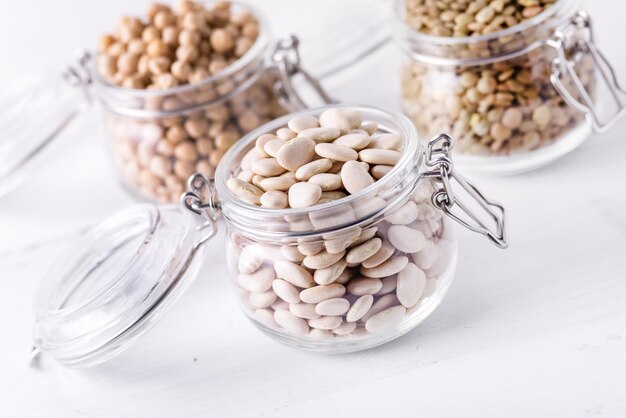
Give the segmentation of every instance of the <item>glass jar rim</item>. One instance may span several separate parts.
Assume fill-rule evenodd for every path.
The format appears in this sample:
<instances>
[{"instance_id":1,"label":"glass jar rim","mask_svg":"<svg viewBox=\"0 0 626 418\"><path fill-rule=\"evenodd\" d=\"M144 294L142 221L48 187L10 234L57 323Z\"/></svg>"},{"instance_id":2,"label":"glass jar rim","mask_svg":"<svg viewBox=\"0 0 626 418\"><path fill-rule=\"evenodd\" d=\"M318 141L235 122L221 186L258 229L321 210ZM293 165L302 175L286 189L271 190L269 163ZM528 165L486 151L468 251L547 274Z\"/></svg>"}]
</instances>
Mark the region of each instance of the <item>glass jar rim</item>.
<instances>
[{"instance_id":1,"label":"glass jar rim","mask_svg":"<svg viewBox=\"0 0 626 418\"><path fill-rule=\"evenodd\" d=\"M88 366L103 362L129 347L133 340L150 328L195 279L202 257L203 248L197 244L198 234L190 218L175 205L158 206L143 203L122 210L86 230L78 240L70 246L40 284L34 297L35 319L33 334L35 350L55 358L58 362L75 367Z\"/></svg>"},{"instance_id":2,"label":"glass jar rim","mask_svg":"<svg viewBox=\"0 0 626 418\"><path fill-rule=\"evenodd\" d=\"M410 28L403 19L403 7L406 0L394 0L393 9L394 20L393 25L396 38L406 39L412 43L424 43L443 46L455 46L472 44L491 41L521 33L531 28L536 27L548 21L561 11L576 8L581 0L558 0L552 7L536 16L505 29L491 33L472 36L457 37L447 36L439 36L423 33ZM567 20L568 14L564 17L557 19L554 24L555 27Z\"/></svg>"},{"instance_id":3,"label":"glass jar rim","mask_svg":"<svg viewBox=\"0 0 626 418\"><path fill-rule=\"evenodd\" d=\"M380 208L352 222L335 225L329 228L316 228L310 231L297 232L293 231L277 232L263 228L263 223L256 222L261 228L255 228L241 221L258 219L259 215L274 216L301 216L316 212L337 210L337 209L369 197L374 192L400 180L398 174L403 172L411 166L420 167L416 172L416 180L420 172L423 159L423 148L421 144L415 127L405 115L369 106L344 104L338 105L334 104L291 113L260 126L243 137L222 157L214 178L217 193L221 209L228 223L239 230L243 229L251 231L256 235L276 237L314 235L342 229L358 223L375 215L386 208ZM319 114L326 110L335 108L339 109L354 110L360 112L366 121L368 115L384 119L394 126L388 127L404 136L405 140L405 147L397 164L383 177L377 180L371 185L357 193L329 202L304 208L289 208L283 209L265 208L245 202L234 195L226 185L232 165L249 150L249 145L255 141L260 135L270 132L275 132L278 128L286 126L288 121L295 116L302 115Z\"/></svg>"},{"instance_id":4,"label":"glass jar rim","mask_svg":"<svg viewBox=\"0 0 626 418\"><path fill-rule=\"evenodd\" d=\"M259 33L253 45L245 54L217 73L197 83L192 83L161 90L137 89L129 88L113 84L105 79L100 73L97 68L97 61L100 56L100 52L96 53L96 58L92 64L92 72L95 86L101 91L100 96L111 94L124 94L140 98L146 98L165 97L182 94L214 84L227 79L245 68L266 51L270 43L271 38L271 34L266 16L259 8L246 2L237 0L228 2L235 7L241 7L252 13L259 23ZM219 1L205 1L203 3L216 3ZM263 70L263 67L258 70Z\"/></svg>"}]
</instances>

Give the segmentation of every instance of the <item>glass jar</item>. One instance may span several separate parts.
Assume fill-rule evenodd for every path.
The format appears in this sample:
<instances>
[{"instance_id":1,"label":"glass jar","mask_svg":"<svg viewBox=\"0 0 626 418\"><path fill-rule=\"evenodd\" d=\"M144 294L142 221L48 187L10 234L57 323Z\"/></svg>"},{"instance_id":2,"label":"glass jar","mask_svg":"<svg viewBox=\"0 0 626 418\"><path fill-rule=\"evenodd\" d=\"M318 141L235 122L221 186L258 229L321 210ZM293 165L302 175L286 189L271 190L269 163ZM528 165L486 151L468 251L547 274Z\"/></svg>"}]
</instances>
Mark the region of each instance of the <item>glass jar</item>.
<instances>
[{"instance_id":1,"label":"glass jar","mask_svg":"<svg viewBox=\"0 0 626 418\"><path fill-rule=\"evenodd\" d=\"M328 353L348 352L374 347L396 338L414 328L437 307L451 284L456 264L457 246L451 227L437 203L435 178L441 173L432 166L435 157L426 158L413 127L407 119L373 109L358 109L365 121L377 123L384 133L397 133L404 138L403 156L394 169L365 190L341 199L301 209L265 209L243 202L226 187L226 181L240 173L242 161L254 147L256 138L263 134L270 134L285 126L292 115L272 121L241 141L224 159L215 178L215 188L220 199L220 208L228 227L227 264L244 312L262 331L284 343L301 348ZM447 136L441 136L429 147L450 146ZM300 112L318 117L325 109Z\"/></svg>"},{"instance_id":2,"label":"glass jar","mask_svg":"<svg viewBox=\"0 0 626 418\"><path fill-rule=\"evenodd\" d=\"M229 1L231 13L251 13L258 22L258 36L248 51L215 75L193 83L165 89L138 89L122 87L112 83L104 74L112 58L101 53L94 57L86 51L59 77L46 77L36 83L29 79L5 93L2 99L15 103L15 112L24 116L0 121L9 132L20 132L20 137L9 136L0 140L3 166L0 170L0 195L14 188L28 175L27 171L72 120L97 102L102 103L109 140L107 144L117 173L126 189L141 199L164 203L177 202L188 177L197 171L211 177L221 157L245 133L287 112L305 108L305 103L292 83L300 75L326 104L332 101L300 64L298 39L292 36L274 42L264 15L254 7ZM223 4L217 1L202 4ZM67 83L76 88L67 88Z\"/></svg>"},{"instance_id":3,"label":"glass jar","mask_svg":"<svg viewBox=\"0 0 626 418\"><path fill-rule=\"evenodd\" d=\"M452 281L457 258L457 244L445 214L486 237L503 249L507 246L503 206L489 201L455 171L449 153L454 142L445 134L434 138L425 150L419 142L414 127L406 117L371 108L341 106L360 112L365 121L377 122L381 131L400 134L405 140L400 161L388 174L357 194L304 209L267 209L248 204L235 197L226 185L261 135L286 125L291 115L279 118L249 133L230 149L219 164L214 180L197 173L189 179L190 191L181 196L181 208L145 204L125 211L91 230L46 279L36 295L35 353L44 353L69 366L90 366L113 357L146 329L197 274L204 243L215 235L220 215L227 225L226 264L245 313L263 332L290 346L326 353L350 352L377 346L406 333L426 318L440 303ZM318 116L329 107L295 113Z\"/></svg>"},{"instance_id":4,"label":"glass jar","mask_svg":"<svg viewBox=\"0 0 626 418\"><path fill-rule=\"evenodd\" d=\"M272 41L267 22L261 13L250 6L235 3L231 7L233 13L249 12L258 19L258 35L252 47L232 64L215 75L195 83L161 90L123 88L110 83L101 75L100 64L108 56L98 55L95 60L97 64L93 79L95 93L105 109L106 125L109 133L111 154L123 184L142 198L154 199L163 202L176 202L184 190L187 178L197 171L211 177L221 157L243 134L285 113L274 90L274 86L281 76L278 69L271 65Z\"/></svg>"},{"instance_id":5,"label":"glass jar","mask_svg":"<svg viewBox=\"0 0 626 418\"><path fill-rule=\"evenodd\" d=\"M508 28L471 36L436 36L420 32L412 28L425 23L415 16L424 9L414 9L408 0L395 0L395 41L405 53L401 79L403 108L423 138L439 132L450 132L457 141L457 161L463 166L473 170L492 173L512 173L526 171L549 163L579 146L592 131L603 132L624 115L624 91L620 89L610 65L594 46L590 18L579 7L578 0L559 0L536 16ZM614 105L604 113L616 112L608 118L596 105L600 80L610 89Z\"/></svg>"}]
</instances>

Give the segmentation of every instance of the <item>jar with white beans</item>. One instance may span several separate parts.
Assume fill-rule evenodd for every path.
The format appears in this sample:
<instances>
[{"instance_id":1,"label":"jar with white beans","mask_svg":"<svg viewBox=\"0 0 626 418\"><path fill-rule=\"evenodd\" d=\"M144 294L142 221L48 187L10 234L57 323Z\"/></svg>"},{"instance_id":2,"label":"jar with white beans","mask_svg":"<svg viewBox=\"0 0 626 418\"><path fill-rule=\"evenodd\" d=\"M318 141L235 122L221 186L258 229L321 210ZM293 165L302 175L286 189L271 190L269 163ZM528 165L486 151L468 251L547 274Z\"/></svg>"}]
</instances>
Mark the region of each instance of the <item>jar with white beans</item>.
<instances>
[{"instance_id":1,"label":"jar with white beans","mask_svg":"<svg viewBox=\"0 0 626 418\"><path fill-rule=\"evenodd\" d=\"M246 316L265 333L288 345L324 353L350 352L377 346L407 333L427 317L441 301L453 280L457 257L457 245L449 218L487 237L501 249L507 246L503 206L487 199L455 170L450 155L454 140L443 134L433 138L425 148L420 144L414 127L406 117L373 108L341 105L303 111L274 120L249 133L230 149L219 164L214 180L197 173L190 178L180 207L144 205L126 210L88 232L82 242L53 270L38 292L35 350L69 366L88 366L107 360L128 346L200 272L205 242L214 237L220 217L226 222L226 262L236 294Z\"/></svg>"},{"instance_id":2,"label":"jar with white beans","mask_svg":"<svg viewBox=\"0 0 626 418\"><path fill-rule=\"evenodd\" d=\"M424 320L440 303L452 280L456 264L457 246L449 223L438 205L445 205L448 194L440 189L442 172L453 169L448 154L453 143L445 134L434 139L425 155L419 144L413 128L405 118L368 108L332 107L304 112L279 119L255 131L227 155L218 169L215 186L220 199L221 211L229 227L227 262L244 312L261 330L287 344L322 352L347 352L375 346L400 336ZM503 242L503 226L501 222L496 228Z\"/></svg>"}]
</instances>

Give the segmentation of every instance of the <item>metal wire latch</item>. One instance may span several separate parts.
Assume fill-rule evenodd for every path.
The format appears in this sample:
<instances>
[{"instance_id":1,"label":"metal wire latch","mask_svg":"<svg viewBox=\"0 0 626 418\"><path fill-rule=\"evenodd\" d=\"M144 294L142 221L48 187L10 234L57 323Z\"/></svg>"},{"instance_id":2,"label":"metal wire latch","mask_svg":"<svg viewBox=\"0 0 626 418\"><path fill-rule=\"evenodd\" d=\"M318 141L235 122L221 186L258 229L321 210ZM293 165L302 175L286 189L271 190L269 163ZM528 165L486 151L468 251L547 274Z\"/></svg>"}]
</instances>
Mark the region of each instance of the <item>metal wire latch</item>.
<instances>
[{"instance_id":1,"label":"metal wire latch","mask_svg":"<svg viewBox=\"0 0 626 418\"><path fill-rule=\"evenodd\" d=\"M86 108L93 102L93 96L91 91L91 87L93 80L89 66L92 58L92 55L86 50L80 52L76 60L76 64L68 65L62 74L63 79L71 86L81 88L86 99Z\"/></svg>"},{"instance_id":2,"label":"metal wire latch","mask_svg":"<svg viewBox=\"0 0 626 418\"><path fill-rule=\"evenodd\" d=\"M426 165L430 170L423 175L436 181L440 187L432 194L432 203L452 219L471 230L485 236L498 247L503 249L508 247L508 241L505 218L505 209L501 204L487 199L478 188L466 180L455 171L450 153L455 141L446 134L441 134L429 141L426 151ZM453 180L462 188L467 195L474 200L495 225L490 227L473 209L463 202L452 186Z\"/></svg>"},{"instance_id":3,"label":"metal wire latch","mask_svg":"<svg viewBox=\"0 0 626 418\"><path fill-rule=\"evenodd\" d=\"M306 83L308 84L325 104L337 103L325 91L317 79L302 68L299 50L299 41L297 37L293 35L277 42L275 49L272 55L272 61L274 66L279 72L281 78L281 82L276 84L274 89L280 104L290 111L295 111L309 108L294 86L293 80L297 75L301 75Z\"/></svg>"},{"instance_id":4,"label":"metal wire latch","mask_svg":"<svg viewBox=\"0 0 626 418\"><path fill-rule=\"evenodd\" d=\"M190 212L201 217L203 222L197 227L198 231L207 231L196 244L196 248L210 239L217 234L217 224L219 205L213 179L206 176L200 173L194 173L188 180L188 191L181 195L180 202L181 207Z\"/></svg>"},{"instance_id":5,"label":"metal wire latch","mask_svg":"<svg viewBox=\"0 0 626 418\"><path fill-rule=\"evenodd\" d=\"M569 105L586 114L592 125L593 130L598 133L607 131L626 115L626 92L621 86L618 80L614 69L607 59L597 48L594 42L591 20L588 14L583 11L579 11L566 26L555 32L555 36L547 44L556 49L557 55L552 62L552 72L550 77L551 83ZM591 95L576 72L576 65L585 57L591 57L594 71L598 71L602 79L608 88L610 95L616 106L617 112L606 120L602 119ZM565 84L564 77L571 82L574 91L578 98L575 97ZM581 36L581 30L585 30L589 33L587 37Z\"/></svg>"}]
</instances>

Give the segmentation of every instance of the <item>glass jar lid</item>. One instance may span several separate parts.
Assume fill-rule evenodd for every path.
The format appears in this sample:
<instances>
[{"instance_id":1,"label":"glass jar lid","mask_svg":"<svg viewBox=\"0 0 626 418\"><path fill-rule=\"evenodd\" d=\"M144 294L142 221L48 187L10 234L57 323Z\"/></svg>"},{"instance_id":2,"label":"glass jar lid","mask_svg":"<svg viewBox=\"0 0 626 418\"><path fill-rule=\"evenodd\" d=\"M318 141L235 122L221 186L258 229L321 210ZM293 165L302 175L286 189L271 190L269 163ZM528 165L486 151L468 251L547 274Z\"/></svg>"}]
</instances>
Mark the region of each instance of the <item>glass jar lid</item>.
<instances>
[{"instance_id":1,"label":"glass jar lid","mask_svg":"<svg viewBox=\"0 0 626 418\"><path fill-rule=\"evenodd\" d=\"M57 262L42 282L35 296L35 312L34 343L36 354L44 354L67 366L80 367L92 366L107 360L122 352L140 335L152 326L195 277L202 259L199 253L206 238L213 235L212 223L206 228L176 206L159 206L143 204L123 210L85 232Z\"/></svg>"},{"instance_id":2,"label":"glass jar lid","mask_svg":"<svg viewBox=\"0 0 626 418\"><path fill-rule=\"evenodd\" d=\"M4 195L21 183L36 166L37 161L51 149L55 138L75 117L88 107L90 98L78 89L68 88L67 83L73 84L84 75L68 71L61 76L55 74L23 76L12 80L0 89L0 102L3 112L0 116L0 183L0 196Z\"/></svg>"}]
</instances>

